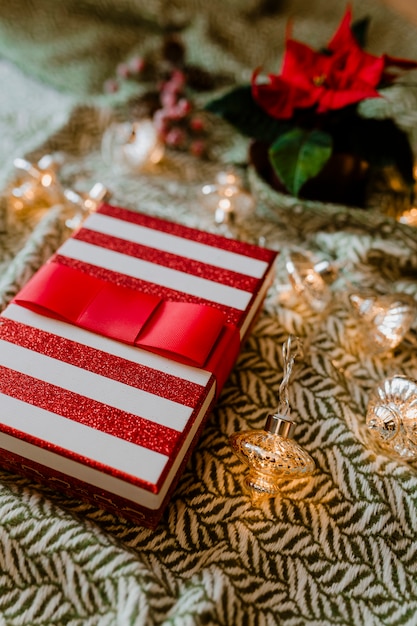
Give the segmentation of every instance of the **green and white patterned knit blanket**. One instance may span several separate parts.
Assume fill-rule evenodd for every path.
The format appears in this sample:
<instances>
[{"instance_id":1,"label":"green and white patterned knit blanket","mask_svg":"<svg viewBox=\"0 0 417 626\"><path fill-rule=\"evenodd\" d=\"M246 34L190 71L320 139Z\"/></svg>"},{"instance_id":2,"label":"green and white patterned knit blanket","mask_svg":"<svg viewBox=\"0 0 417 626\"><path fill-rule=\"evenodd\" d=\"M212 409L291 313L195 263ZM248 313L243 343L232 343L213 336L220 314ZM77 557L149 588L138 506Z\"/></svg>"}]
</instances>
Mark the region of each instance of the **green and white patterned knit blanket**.
<instances>
[{"instance_id":1,"label":"green and white patterned knit blanket","mask_svg":"<svg viewBox=\"0 0 417 626\"><path fill-rule=\"evenodd\" d=\"M342 295L335 295L329 314L322 318L301 304L284 303L280 293L288 279L280 256L275 282L266 300L264 310L243 350L181 479L159 527L154 532L0 469L0 626L125 626L198 626L409 625L417 625L417 469L373 452L363 431L368 395L373 385L394 372L417 377L416 348L404 344L392 354L376 359L351 346L347 349L344 339L345 312ZM294 0L271 2L220 0L165 3L160 0L2 0L0 8L0 178L3 216L15 156L38 158L49 151L63 151L65 159L61 174L64 185L86 191L98 180L112 189L112 203L216 231L212 216L202 207L200 190L224 165L223 160L202 162L189 155L170 154L154 171L137 175L124 174L102 160L100 137L111 116L112 100L97 93L120 59L155 45L165 28L180 30L186 40L191 60L212 69L223 68L243 81L258 64L276 70L288 16L293 16L296 36L316 46L328 39L345 8L345 2ZM350 284L417 295L417 234L367 225L352 227L333 220L319 230L301 215L284 224L260 212L235 226L232 234L282 250L292 245L312 252L319 258L333 258L346 270L334 286L335 294L343 294ZM274 409L283 371L281 346L290 332L305 339L308 350L290 390L290 402L299 423L295 438L315 458L317 469L312 479L284 483L280 497L254 507L242 490L243 466L232 453L227 438L237 430L262 427L267 413ZM0 234L0 303L2 308L67 235L62 208L56 205L34 225L8 217ZM417 59L417 31L374 0L354 3L354 12L372 16L371 50Z\"/></svg>"}]
</instances>

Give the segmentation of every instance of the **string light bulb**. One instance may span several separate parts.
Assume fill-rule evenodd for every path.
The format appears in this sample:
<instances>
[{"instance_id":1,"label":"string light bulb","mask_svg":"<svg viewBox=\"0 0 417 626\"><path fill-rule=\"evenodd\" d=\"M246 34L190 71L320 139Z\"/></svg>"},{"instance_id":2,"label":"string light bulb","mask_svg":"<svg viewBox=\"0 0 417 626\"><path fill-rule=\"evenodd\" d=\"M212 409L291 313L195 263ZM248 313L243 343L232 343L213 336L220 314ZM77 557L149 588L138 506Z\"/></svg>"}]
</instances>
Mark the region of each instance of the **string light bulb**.
<instances>
[{"instance_id":1,"label":"string light bulb","mask_svg":"<svg viewBox=\"0 0 417 626\"><path fill-rule=\"evenodd\" d=\"M86 193L63 187L58 177L58 170L62 163L58 156L46 154L34 164L26 159L18 157L13 162L18 174L17 178L11 182L8 197L9 208L24 219L28 215L35 215L39 212L43 212L56 205L61 205L72 211L72 215L66 221L67 227L74 229L78 227L88 214L96 210L98 206L110 196L109 190L101 183L95 183L91 189Z\"/></svg>"},{"instance_id":2,"label":"string light bulb","mask_svg":"<svg viewBox=\"0 0 417 626\"><path fill-rule=\"evenodd\" d=\"M297 337L290 335L282 348L284 367L283 379L279 389L279 399L278 406L275 412L267 417L264 429L260 430L249 430L232 434L230 438L230 444L237 457L248 466L249 470L244 480L244 484L254 503L279 495L282 479L297 478L311 475L315 469L315 463L311 456L293 439L296 423L290 416L289 393L288 388L296 357L303 354L301 341Z\"/></svg>"},{"instance_id":3,"label":"string light bulb","mask_svg":"<svg viewBox=\"0 0 417 626\"><path fill-rule=\"evenodd\" d=\"M337 275L337 270L335 265L326 260L316 261L309 255L303 252L296 250L291 250L286 254L285 267L292 287L296 294L303 299L312 310L319 312L324 311L331 299L331 292L329 287L335 279Z\"/></svg>"},{"instance_id":4,"label":"string light bulb","mask_svg":"<svg viewBox=\"0 0 417 626\"><path fill-rule=\"evenodd\" d=\"M403 293L388 294L380 295L369 293L363 293L351 292L348 297L351 308L356 321L357 328L356 332L357 338L365 349L372 354L381 354L397 347L402 341L410 329L417 316L417 302L411 295Z\"/></svg>"},{"instance_id":5,"label":"string light bulb","mask_svg":"<svg viewBox=\"0 0 417 626\"><path fill-rule=\"evenodd\" d=\"M96 211L99 205L110 197L110 191L101 183L95 183L88 193L79 193L71 189L65 189L63 193L67 202L74 207L76 212L73 216L66 220L66 226L71 229L74 230L79 227L86 217L90 214Z\"/></svg>"},{"instance_id":6,"label":"string light bulb","mask_svg":"<svg viewBox=\"0 0 417 626\"><path fill-rule=\"evenodd\" d=\"M203 202L208 209L213 212L215 224L228 224L234 221L237 216L245 217L253 208L254 201L251 195L244 190L241 178L234 172L230 170L228 171L221 171L217 173L214 183L202 185L201 192L203 196Z\"/></svg>"},{"instance_id":7,"label":"string light bulb","mask_svg":"<svg viewBox=\"0 0 417 626\"><path fill-rule=\"evenodd\" d=\"M9 187L7 197L9 209L18 214L24 214L28 211L41 210L57 204L61 199L61 188L57 176L57 171L60 166L60 163L57 157L47 154L37 161L33 163L24 158L18 157L14 159L13 164L16 170L16 176Z\"/></svg>"},{"instance_id":8,"label":"string light bulb","mask_svg":"<svg viewBox=\"0 0 417 626\"><path fill-rule=\"evenodd\" d=\"M101 151L104 161L108 164L114 166L118 166L133 173L142 171L159 163L162 159L164 155L164 147L153 121L148 118L133 122L115 123L110 125L103 135Z\"/></svg>"},{"instance_id":9,"label":"string light bulb","mask_svg":"<svg viewBox=\"0 0 417 626\"><path fill-rule=\"evenodd\" d=\"M369 398L366 416L366 424L369 441L379 451L402 461L414 461L417 457L417 381L401 375L396 375L385 379L376 386L372 391Z\"/></svg>"}]
</instances>

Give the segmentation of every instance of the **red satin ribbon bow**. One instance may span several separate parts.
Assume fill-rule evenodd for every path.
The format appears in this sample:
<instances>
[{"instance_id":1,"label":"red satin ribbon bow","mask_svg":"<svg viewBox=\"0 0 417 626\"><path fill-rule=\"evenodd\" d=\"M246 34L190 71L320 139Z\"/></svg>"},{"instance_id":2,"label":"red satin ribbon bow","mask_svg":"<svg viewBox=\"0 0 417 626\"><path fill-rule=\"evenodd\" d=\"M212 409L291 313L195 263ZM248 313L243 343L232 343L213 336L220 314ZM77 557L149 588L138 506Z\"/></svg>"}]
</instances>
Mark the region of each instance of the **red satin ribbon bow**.
<instances>
[{"instance_id":1,"label":"red satin ribbon bow","mask_svg":"<svg viewBox=\"0 0 417 626\"><path fill-rule=\"evenodd\" d=\"M51 261L40 269L15 298L16 303L40 314L67 322L113 339L149 350L187 364L206 368L213 372L222 360L221 353L213 355L213 347L220 344L229 349L226 359L231 367L237 352L239 343L237 329L226 324L225 313L211 306L184 302L167 301L154 295L144 293L91 276L81 271ZM228 375L223 362L220 374L221 379Z\"/></svg>"}]
</instances>

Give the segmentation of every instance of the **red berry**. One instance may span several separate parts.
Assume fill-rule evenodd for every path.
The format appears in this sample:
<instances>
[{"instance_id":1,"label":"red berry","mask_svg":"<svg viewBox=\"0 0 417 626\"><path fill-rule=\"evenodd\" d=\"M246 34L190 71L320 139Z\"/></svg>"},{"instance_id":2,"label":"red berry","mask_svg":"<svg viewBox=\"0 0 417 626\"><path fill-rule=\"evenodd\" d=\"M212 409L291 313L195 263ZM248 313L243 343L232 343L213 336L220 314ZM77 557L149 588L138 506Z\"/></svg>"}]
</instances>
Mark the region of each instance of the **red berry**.
<instances>
[{"instance_id":1,"label":"red berry","mask_svg":"<svg viewBox=\"0 0 417 626\"><path fill-rule=\"evenodd\" d=\"M172 128L167 134L165 139L166 144L173 147L180 147L184 145L186 138L186 136L183 130L179 128Z\"/></svg>"},{"instance_id":2,"label":"red berry","mask_svg":"<svg viewBox=\"0 0 417 626\"><path fill-rule=\"evenodd\" d=\"M118 82L114 79L109 79L105 81L104 86L104 91L107 93L114 93L118 91L119 87Z\"/></svg>"},{"instance_id":3,"label":"red berry","mask_svg":"<svg viewBox=\"0 0 417 626\"><path fill-rule=\"evenodd\" d=\"M122 78L128 78L130 71L128 64L124 63L121 63L117 66L116 71L117 75Z\"/></svg>"},{"instance_id":4,"label":"red berry","mask_svg":"<svg viewBox=\"0 0 417 626\"><path fill-rule=\"evenodd\" d=\"M185 74L182 71L178 70L174 70L172 74L169 82L173 85L179 90L183 88L185 86L186 80Z\"/></svg>"},{"instance_id":5,"label":"red berry","mask_svg":"<svg viewBox=\"0 0 417 626\"><path fill-rule=\"evenodd\" d=\"M140 74L145 68L146 64L145 59L139 56L135 57L133 57L129 62L129 67L131 72L135 74Z\"/></svg>"},{"instance_id":6,"label":"red berry","mask_svg":"<svg viewBox=\"0 0 417 626\"><path fill-rule=\"evenodd\" d=\"M153 116L153 121L157 132L161 134L165 133L168 128L168 122L169 118L168 118L166 110L162 109L158 109Z\"/></svg>"},{"instance_id":7,"label":"red berry","mask_svg":"<svg viewBox=\"0 0 417 626\"><path fill-rule=\"evenodd\" d=\"M197 157L201 157L204 152L206 147L204 142L201 140L194 140L190 145L190 153L195 156Z\"/></svg>"},{"instance_id":8,"label":"red berry","mask_svg":"<svg viewBox=\"0 0 417 626\"><path fill-rule=\"evenodd\" d=\"M176 108L177 110L179 115L184 116L188 115L190 113L191 109L192 108L190 103L187 99L183 98L178 101Z\"/></svg>"},{"instance_id":9,"label":"red berry","mask_svg":"<svg viewBox=\"0 0 417 626\"><path fill-rule=\"evenodd\" d=\"M161 103L162 104L164 108L170 109L174 107L176 103L176 97L174 93L168 90L163 90L160 97Z\"/></svg>"},{"instance_id":10,"label":"red berry","mask_svg":"<svg viewBox=\"0 0 417 626\"><path fill-rule=\"evenodd\" d=\"M204 130L205 126L204 121L199 117L193 117L190 121L189 123L190 127L193 131L199 132Z\"/></svg>"}]
</instances>

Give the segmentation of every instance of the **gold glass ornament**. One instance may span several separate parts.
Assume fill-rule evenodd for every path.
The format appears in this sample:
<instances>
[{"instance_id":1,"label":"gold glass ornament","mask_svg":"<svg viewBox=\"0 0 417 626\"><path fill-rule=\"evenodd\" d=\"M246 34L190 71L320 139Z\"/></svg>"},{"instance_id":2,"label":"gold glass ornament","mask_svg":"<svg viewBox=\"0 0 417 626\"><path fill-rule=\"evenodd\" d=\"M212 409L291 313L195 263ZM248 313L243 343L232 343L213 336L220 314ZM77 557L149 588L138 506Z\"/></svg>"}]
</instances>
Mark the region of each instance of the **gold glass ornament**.
<instances>
[{"instance_id":1,"label":"gold glass ornament","mask_svg":"<svg viewBox=\"0 0 417 626\"><path fill-rule=\"evenodd\" d=\"M57 171L60 165L59 160L52 155L46 154L38 162L34 163L19 157L14 159L13 163L16 170L16 176L9 186L7 193L8 208L17 214L25 214L29 211L42 210L59 203L62 199L62 190L57 177Z\"/></svg>"},{"instance_id":2,"label":"gold glass ornament","mask_svg":"<svg viewBox=\"0 0 417 626\"><path fill-rule=\"evenodd\" d=\"M317 262L309 255L300 251L293 250L287 253L285 265L291 285L297 295L303 299L311 309L320 312L324 310L330 302L331 296L329 285L335 280L337 273L336 266L325 260Z\"/></svg>"},{"instance_id":3,"label":"gold glass ornament","mask_svg":"<svg viewBox=\"0 0 417 626\"><path fill-rule=\"evenodd\" d=\"M103 136L101 149L103 158L106 163L113 166L118 166L123 169L133 173L137 173L160 162L164 155L164 146L160 139L156 128L152 120L148 119L143 119L138 121L118 123L111 124L105 132Z\"/></svg>"},{"instance_id":4,"label":"gold glass ornament","mask_svg":"<svg viewBox=\"0 0 417 626\"><path fill-rule=\"evenodd\" d=\"M253 501L257 501L278 496L283 479L306 476L311 475L315 468L314 460L302 447L293 440L293 436L296 424L290 417L288 386L296 357L300 355L301 344L298 338L290 336L283 346L284 368L284 373L279 392L279 402L276 412L268 416L263 430L251 430L235 433L230 438L231 446L238 458L250 468L244 480L244 485L250 494Z\"/></svg>"},{"instance_id":5,"label":"gold glass ornament","mask_svg":"<svg viewBox=\"0 0 417 626\"><path fill-rule=\"evenodd\" d=\"M214 215L214 220L216 224L227 224L234 221L236 217L244 217L253 209L254 203L252 196L243 189L243 184L241 179L234 171L220 171L216 176L215 183L203 185L201 192L203 196L203 203Z\"/></svg>"},{"instance_id":6,"label":"gold glass ornament","mask_svg":"<svg viewBox=\"0 0 417 626\"><path fill-rule=\"evenodd\" d=\"M369 438L379 451L401 460L410 461L417 459L417 381L400 375L387 378L377 385L371 393L369 398L366 417L366 425Z\"/></svg>"},{"instance_id":7,"label":"gold glass ornament","mask_svg":"<svg viewBox=\"0 0 417 626\"><path fill-rule=\"evenodd\" d=\"M373 354L380 354L396 348L402 341L410 329L417 316L417 302L412 296L402 293L379 295L371 294L351 293L348 297L357 325L357 339L365 350Z\"/></svg>"},{"instance_id":8,"label":"gold glass ornament","mask_svg":"<svg viewBox=\"0 0 417 626\"><path fill-rule=\"evenodd\" d=\"M99 205L110 197L110 191L101 183L95 183L89 192L85 193L79 193L71 189L65 189L63 193L67 204L75 209L75 212L73 216L66 220L66 226L74 230L79 227L86 217L91 213L97 210Z\"/></svg>"},{"instance_id":9,"label":"gold glass ornament","mask_svg":"<svg viewBox=\"0 0 417 626\"><path fill-rule=\"evenodd\" d=\"M78 227L88 214L96 210L100 203L111 197L109 191L102 183L97 183L86 193L78 192L73 189L64 188L58 178L57 172L63 161L54 156L47 154L36 163L32 163L24 158L15 158L14 165L19 174L11 183L8 193L8 207L24 219L28 216L37 215L57 204L65 206L70 210L71 215L66 222L67 227L74 229Z\"/></svg>"}]
</instances>

